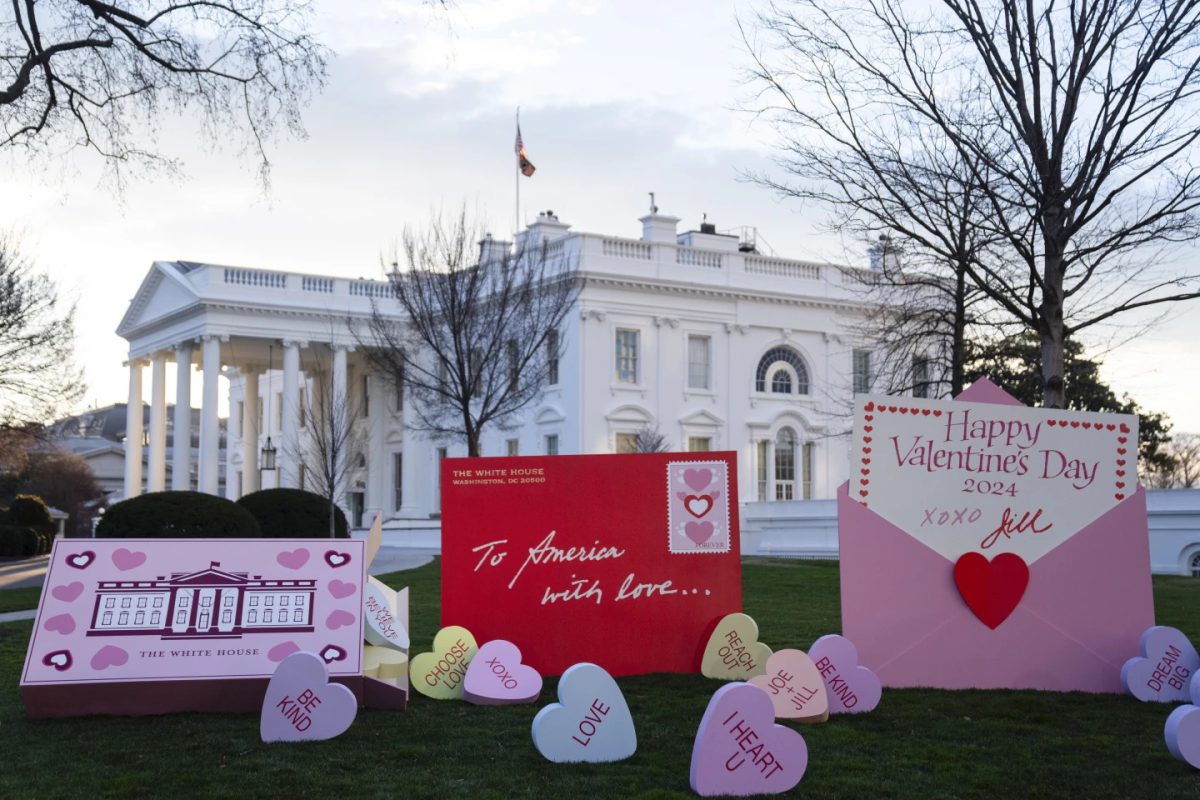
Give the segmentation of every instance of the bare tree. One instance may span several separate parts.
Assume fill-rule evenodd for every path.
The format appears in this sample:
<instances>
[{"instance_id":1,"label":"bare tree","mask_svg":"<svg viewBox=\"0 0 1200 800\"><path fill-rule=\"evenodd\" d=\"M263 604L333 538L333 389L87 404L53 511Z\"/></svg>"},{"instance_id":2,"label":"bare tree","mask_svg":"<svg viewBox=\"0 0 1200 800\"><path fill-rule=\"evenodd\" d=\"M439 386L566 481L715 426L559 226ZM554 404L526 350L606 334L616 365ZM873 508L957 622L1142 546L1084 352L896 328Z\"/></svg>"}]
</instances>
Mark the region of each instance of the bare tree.
<instances>
[{"instance_id":1,"label":"bare tree","mask_svg":"<svg viewBox=\"0 0 1200 800\"><path fill-rule=\"evenodd\" d=\"M528 231L513 250L504 242L494 242L461 211L452 220L436 215L425 230L406 229L402 238L403 268L395 259L389 278L400 316L375 305L367 332L359 336L376 370L409 392L414 419L404 423L434 436L463 439L470 456L480 455L480 437L488 425L504 426L539 396L548 383L557 383L564 338L563 322L580 291L569 251L560 244L529 240Z\"/></svg>"},{"instance_id":2,"label":"bare tree","mask_svg":"<svg viewBox=\"0 0 1200 800\"><path fill-rule=\"evenodd\" d=\"M366 435L358 424L361 417L361 405L352 401L343 387L336 386L329 359L325 358L319 349L313 348L313 362L306 369L308 387L300 408L305 430L296 445L296 452L287 454L303 469L307 489L325 498L328 504L330 538L336 535L336 506L347 490L347 485L366 449Z\"/></svg>"},{"instance_id":3,"label":"bare tree","mask_svg":"<svg viewBox=\"0 0 1200 800\"><path fill-rule=\"evenodd\" d=\"M1200 116L1200 4L1187 0L1157 3L1123 0L1085 7L1046 0L943 0L933 8L874 0L801 0L793 5L774 3L758 18L768 44L751 43L765 97L783 100L762 108L812 151L886 183L885 201L895 200L892 183L903 169L902 182L920 184L924 170L939 163L962 165L985 213L977 226L988 247L961 264L968 279L1010 317L1040 335L1045 406L1064 406L1063 346L1068 336L1131 310L1200 296L1200 275L1153 266L1162 254L1149 251L1200 238L1200 169L1194 165ZM900 221L921 216L904 207ZM878 153L888 154L882 166L874 164ZM947 171L935 167L932 181Z\"/></svg>"},{"instance_id":4,"label":"bare tree","mask_svg":"<svg viewBox=\"0 0 1200 800\"><path fill-rule=\"evenodd\" d=\"M85 391L81 370L75 367L73 356L75 338L73 326L74 306L65 306L59 302L56 286L49 278L36 272L30 262L22 255L14 238L0 234L0 428L7 431L19 429L23 436L29 433L31 423L42 423L78 401Z\"/></svg>"},{"instance_id":5,"label":"bare tree","mask_svg":"<svg viewBox=\"0 0 1200 800\"><path fill-rule=\"evenodd\" d=\"M1171 460L1163 468L1146 475L1147 483L1150 488L1170 489L1175 488L1200 488L1200 434L1190 433L1182 433L1173 435L1163 448L1164 454Z\"/></svg>"},{"instance_id":6,"label":"bare tree","mask_svg":"<svg viewBox=\"0 0 1200 800\"><path fill-rule=\"evenodd\" d=\"M203 2L164 0L14 0L0 19L0 146L18 146L50 156L62 149L84 145L100 154L118 181L126 164L174 168L176 163L146 147L166 112L198 111L206 136L214 143L226 141L233 130L243 133L242 147L256 156L264 183L270 173L266 145L281 126L294 135L303 135L299 110L324 82L327 51L307 32L310 4L301 0L207 0Z\"/></svg>"}]
</instances>

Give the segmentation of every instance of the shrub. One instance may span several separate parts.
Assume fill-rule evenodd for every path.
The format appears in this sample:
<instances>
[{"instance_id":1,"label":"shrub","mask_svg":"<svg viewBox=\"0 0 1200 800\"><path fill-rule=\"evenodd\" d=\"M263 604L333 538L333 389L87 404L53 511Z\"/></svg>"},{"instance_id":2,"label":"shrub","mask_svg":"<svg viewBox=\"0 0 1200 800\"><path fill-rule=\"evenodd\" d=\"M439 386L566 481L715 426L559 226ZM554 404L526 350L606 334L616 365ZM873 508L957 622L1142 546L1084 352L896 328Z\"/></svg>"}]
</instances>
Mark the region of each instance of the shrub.
<instances>
[{"instance_id":1,"label":"shrub","mask_svg":"<svg viewBox=\"0 0 1200 800\"><path fill-rule=\"evenodd\" d=\"M33 529L27 527L12 525L0 525L0 557L19 558L37 555L39 546L38 535Z\"/></svg>"},{"instance_id":2,"label":"shrub","mask_svg":"<svg viewBox=\"0 0 1200 800\"><path fill-rule=\"evenodd\" d=\"M275 538L329 538L329 509L325 497L300 489L277 488L257 491L244 496L236 502L251 513L257 521L264 537ZM349 525L341 509L335 506L335 538L349 538Z\"/></svg>"},{"instance_id":3,"label":"shrub","mask_svg":"<svg viewBox=\"0 0 1200 800\"><path fill-rule=\"evenodd\" d=\"M46 505L40 497L33 495L18 495L8 509L6 522L11 525L28 527L47 532L54 532L54 522Z\"/></svg>"},{"instance_id":4,"label":"shrub","mask_svg":"<svg viewBox=\"0 0 1200 800\"><path fill-rule=\"evenodd\" d=\"M204 493L188 491L166 491L142 495L119 502L107 510L96 529L96 538L257 538L261 536L258 524L250 513L232 501Z\"/></svg>"}]
</instances>

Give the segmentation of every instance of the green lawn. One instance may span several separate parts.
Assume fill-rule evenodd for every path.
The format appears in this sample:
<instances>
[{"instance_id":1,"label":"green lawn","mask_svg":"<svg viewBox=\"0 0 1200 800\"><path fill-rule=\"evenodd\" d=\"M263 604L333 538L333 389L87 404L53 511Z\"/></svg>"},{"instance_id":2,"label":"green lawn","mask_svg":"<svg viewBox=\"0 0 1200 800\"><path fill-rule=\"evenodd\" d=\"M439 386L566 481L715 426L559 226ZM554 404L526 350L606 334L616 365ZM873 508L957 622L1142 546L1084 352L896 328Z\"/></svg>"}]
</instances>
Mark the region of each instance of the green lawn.
<instances>
[{"instance_id":1,"label":"green lawn","mask_svg":"<svg viewBox=\"0 0 1200 800\"><path fill-rule=\"evenodd\" d=\"M352 728L336 741L299 745L264 745L259 741L257 715L191 714L152 718L99 718L30 722L24 720L17 684L31 622L0 624L0 798L185 797L229 796L286 798L429 797L445 798L572 797L687 797L691 741L710 695L721 684L696 676L651 675L620 680L638 727L639 752L619 764L563 766L544 762L531 745L529 725L539 706L555 698L551 679L538 706L483 707L432 701L416 694L408 713L362 712ZM1142 704L1129 697L998 691L885 690L881 706L870 715L835 718L821 726L799 726L811 751L808 772L791 796L819 798L1196 798L1200 792L1200 775L1169 756L1161 734L1170 706ZM833 563L750 560L744 567L745 608L759 623L763 640L776 647L809 645L818 635L839 630L837 568ZM412 588L411 625L415 652L427 649L438 624L438 562L420 569L384 576L386 583ZM1159 622L1179 627L1196 640L1200 631L1200 580L1155 578Z\"/></svg>"}]
</instances>

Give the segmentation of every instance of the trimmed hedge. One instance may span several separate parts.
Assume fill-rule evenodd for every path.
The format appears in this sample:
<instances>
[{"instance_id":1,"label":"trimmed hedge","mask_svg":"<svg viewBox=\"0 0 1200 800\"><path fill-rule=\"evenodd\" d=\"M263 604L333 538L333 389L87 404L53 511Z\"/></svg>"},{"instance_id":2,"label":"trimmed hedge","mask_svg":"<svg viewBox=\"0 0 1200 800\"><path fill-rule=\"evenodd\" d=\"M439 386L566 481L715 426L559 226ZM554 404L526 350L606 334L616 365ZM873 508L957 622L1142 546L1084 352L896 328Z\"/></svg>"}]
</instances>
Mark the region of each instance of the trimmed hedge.
<instances>
[{"instance_id":1,"label":"trimmed hedge","mask_svg":"<svg viewBox=\"0 0 1200 800\"><path fill-rule=\"evenodd\" d=\"M107 509L96 529L96 538L258 538L262 535L256 519L244 508L229 500L208 494L190 491L168 491L145 494L119 502Z\"/></svg>"},{"instance_id":2,"label":"trimmed hedge","mask_svg":"<svg viewBox=\"0 0 1200 800\"><path fill-rule=\"evenodd\" d=\"M236 503L254 516L261 530L261 536L269 538L329 538L329 508L325 498L317 494L300 489L274 488L251 493L240 498ZM341 509L335 506L335 538L349 538L349 528L347 520Z\"/></svg>"},{"instance_id":3,"label":"trimmed hedge","mask_svg":"<svg viewBox=\"0 0 1200 800\"><path fill-rule=\"evenodd\" d=\"M10 525L0 525L0 557L13 558L31 557L45 551L41 549L41 544L38 533L29 527Z\"/></svg>"},{"instance_id":4,"label":"trimmed hedge","mask_svg":"<svg viewBox=\"0 0 1200 800\"><path fill-rule=\"evenodd\" d=\"M11 525L27 527L50 533L54 532L54 522L46 505L40 497L33 495L17 495L7 511L6 522Z\"/></svg>"}]
</instances>

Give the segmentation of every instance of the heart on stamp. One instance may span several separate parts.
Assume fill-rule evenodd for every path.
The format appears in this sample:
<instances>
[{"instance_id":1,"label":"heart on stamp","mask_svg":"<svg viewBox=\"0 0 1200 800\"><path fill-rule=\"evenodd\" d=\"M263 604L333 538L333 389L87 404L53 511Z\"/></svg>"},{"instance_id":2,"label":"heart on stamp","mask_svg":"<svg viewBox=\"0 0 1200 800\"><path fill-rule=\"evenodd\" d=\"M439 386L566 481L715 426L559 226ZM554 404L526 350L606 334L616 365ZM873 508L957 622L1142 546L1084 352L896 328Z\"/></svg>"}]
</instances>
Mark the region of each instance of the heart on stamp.
<instances>
[{"instance_id":1,"label":"heart on stamp","mask_svg":"<svg viewBox=\"0 0 1200 800\"><path fill-rule=\"evenodd\" d=\"M147 556L145 552L130 550L126 548L118 548L113 552L111 557L114 565L118 570L127 571L138 567L145 563Z\"/></svg>"},{"instance_id":2,"label":"heart on stamp","mask_svg":"<svg viewBox=\"0 0 1200 800\"><path fill-rule=\"evenodd\" d=\"M85 569L92 564L95 559L95 553L89 550L68 556L66 560L69 566L80 570Z\"/></svg>"},{"instance_id":3,"label":"heart on stamp","mask_svg":"<svg viewBox=\"0 0 1200 800\"><path fill-rule=\"evenodd\" d=\"M774 708L767 694L755 686L741 682L724 685L714 693L701 720L693 748L690 771L690 786L700 796L778 794L788 791L797 785L806 771L808 758L807 744L797 731L774 723ZM742 746L744 742L754 742L748 750Z\"/></svg>"},{"instance_id":4,"label":"heart on stamp","mask_svg":"<svg viewBox=\"0 0 1200 800\"><path fill-rule=\"evenodd\" d=\"M694 469L685 469L683 476L685 484L695 492L701 492L712 482L713 474L711 470L707 468L698 468Z\"/></svg>"},{"instance_id":5,"label":"heart on stamp","mask_svg":"<svg viewBox=\"0 0 1200 800\"><path fill-rule=\"evenodd\" d=\"M712 496L704 495L687 495L684 500L684 504L687 511L696 518L701 518L707 514L712 508L714 504Z\"/></svg>"},{"instance_id":6,"label":"heart on stamp","mask_svg":"<svg viewBox=\"0 0 1200 800\"><path fill-rule=\"evenodd\" d=\"M1176 758L1194 768L1200 769L1200 707L1190 704L1177 707L1168 717L1164 727L1164 736L1169 752Z\"/></svg>"},{"instance_id":7,"label":"heart on stamp","mask_svg":"<svg viewBox=\"0 0 1200 800\"><path fill-rule=\"evenodd\" d=\"M557 689L558 701L541 709L532 722L532 736L535 747L547 760L557 763L589 762L596 763L620 761L636 753L637 741L634 723L626 701L617 683L607 671L595 664L579 663L568 668L560 678Z\"/></svg>"},{"instance_id":8,"label":"heart on stamp","mask_svg":"<svg viewBox=\"0 0 1200 800\"><path fill-rule=\"evenodd\" d=\"M64 613L53 616L47 619L43 624L43 628L48 631L58 632L65 635L73 632L76 626L73 617L69 614Z\"/></svg>"},{"instance_id":9,"label":"heart on stamp","mask_svg":"<svg viewBox=\"0 0 1200 800\"><path fill-rule=\"evenodd\" d=\"M450 626L440 630L433 639L432 652L421 653L410 660L410 685L426 696L440 700L463 699L463 678L478 649L474 636L466 629L460 626Z\"/></svg>"},{"instance_id":10,"label":"heart on stamp","mask_svg":"<svg viewBox=\"0 0 1200 800\"><path fill-rule=\"evenodd\" d=\"M281 552L275 557L278 563L288 569L297 570L301 568L306 564L310 557L309 551L304 548L298 548L294 550Z\"/></svg>"},{"instance_id":11,"label":"heart on stamp","mask_svg":"<svg viewBox=\"0 0 1200 800\"><path fill-rule=\"evenodd\" d=\"M857 649L851 641L840 635L833 634L820 637L812 646L808 652L822 678L826 688L830 714L864 713L874 710L880 701L882 692L881 681L872 670L859 664Z\"/></svg>"},{"instance_id":12,"label":"heart on stamp","mask_svg":"<svg viewBox=\"0 0 1200 800\"><path fill-rule=\"evenodd\" d=\"M324 553L324 559L329 566L335 568L340 567L350 562L351 557L348 553L329 550Z\"/></svg>"},{"instance_id":13,"label":"heart on stamp","mask_svg":"<svg viewBox=\"0 0 1200 800\"><path fill-rule=\"evenodd\" d=\"M820 673L809 655L798 649L784 649L772 654L767 660L765 674L750 678L749 683L763 690L769 697L773 707L775 717L805 723L817 723L827 721L829 714L828 695Z\"/></svg>"},{"instance_id":14,"label":"heart on stamp","mask_svg":"<svg viewBox=\"0 0 1200 800\"><path fill-rule=\"evenodd\" d=\"M128 654L124 649L111 645L105 645L96 652L90 661L90 665L93 670L100 671L104 670L110 667L117 667L126 664L128 660Z\"/></svg>"},{"instance_id":15,"label":"heart on stamp","mask_svg":"<svg viewBox=\"0 0 1200 800\"><path fill-rule=\"evenodd\" d=\"M43 658L42 662L45 666L49 666L60 672L68 670L73 665L73 660L70 651L66 650L59 650L47 653Z\"/></svg>"},{"instance_id":16,"label":"heart on stamp","mask_svg":"<svg viewBox=\"0 0 1200 800\"><path fill-rule=\"evenodd\" d=\"M84 590L84 586L82 582L75 581L70 583L54 587L51 592L52 596L56 599L65 602L72 602L80 596Z\"/></svg>"},{"instance_id":17,"label":"heart on stamp","mask_svg":"<svg viewBox=\"0 0 1200 800\"><path fill-rule=\"evenodd\" d=\"M476 705L496 705L530 703L535 701L540 694L543 682L541 675L533 668L521 662L521 652L514 644L506 640L492 640L481 646L468 666L463 683L463 698Z\"/></svg>"},{"instance_id":18,"label":"heart on stamp","mask_svg":"<svg viewBox=\"0 0 1200 800\"><path fill-rule=\"evenodd\" d=\"M727 615L719 621L709 638L701 659L701 671L706 677L723 680L746 680L752 676L765 674L766 663L772 653L771 648L758 641L758 626L750 616L740 612Z\"/></svg>"},{"instance_id":19,"label":"heart on stamp","mask_svg":"<svg viewBox=\"0 0 1200 800\"><path fill-rule=\"evenodd\" d=\"M321 658L311 653L301 651L288 656L276 668L268 685L262 707L260 721L260 735L263 742L294 741L318 741L332 739L348 729L356 717L358 706L353 692L346 686L329 683L327 668Z\"/></svg>"},{"instance_id":20,"label":"heart on stamp","mask_svg":"<svg viewBox=\"0 0 1200 800\"><path fill-rule=\"evenodd\" d=\"M1153 626L1145 631L1140 638L1140 655L1127 660L1120 670L1121 681L1127 692L1143 702L1189 702L1192 697L1189 686L1193 676L1200 667L1200 655L1186 636L1176 628L1165 626Z\"/></svg>"},{"instance_id":21,"label":"heart on stamp","mask_svg":"<svg viewBox=\"0 0 1200 800\"><path fill-rule=\"evenodd\" d=\"M714 533L714 527L711 522L703 521L701 522L687 522L684 526L685 535L693 542L698 545L702 544L710 539Z\"/></svg>"},{"instance_id":22,"label":"heart on stamp","mask_svg":"<svg viewBox=\"0 0 1200 800\"><path fill-rule=\"evenodd\" d=\"M1022 558L1012 553L1002 553L990 561L978 552L969 552L960 557L954 567L954 579L960 593L967 605L980 620L991 629L995 629L1009 617L1020 601L1028 584L1029 574L1028 566Z\"/></svg>"}]
</instances>

